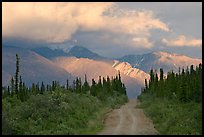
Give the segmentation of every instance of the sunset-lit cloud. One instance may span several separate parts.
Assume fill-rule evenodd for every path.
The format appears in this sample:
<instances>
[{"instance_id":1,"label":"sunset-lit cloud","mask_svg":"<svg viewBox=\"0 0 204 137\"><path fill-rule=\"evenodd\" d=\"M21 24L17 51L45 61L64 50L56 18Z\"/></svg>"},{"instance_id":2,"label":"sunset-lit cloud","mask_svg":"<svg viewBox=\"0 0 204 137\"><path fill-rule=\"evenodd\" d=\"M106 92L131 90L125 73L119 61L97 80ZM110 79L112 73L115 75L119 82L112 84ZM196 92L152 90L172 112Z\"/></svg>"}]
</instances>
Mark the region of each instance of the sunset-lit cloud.
<instances>
[{"instance_id":1,"label":"sunset-lit cloud","mask_svg":"<svg viewBox=\"0 0 204 137\"><path fill-rule=\"evenodd\" d=\"M149 2L31 2L20 2L2 2L2 45L11 45L23 48L27 48L31 49L41 47L47 47L57 49L69 50L73 45L80 45L92 50L104 56L119 57L128 54L140 54L160 50L165 50L169 52L188 55L192 57L202 58L202 2ZM178 36L181 34L185 36Z\"/></svg>"},{"instance_id":2,"label":"sunset-lit cloud","mask_svg":"<svg viewBox=\"0 0 204 137\"><path fill-rule=\"evenodd\" d=\"M24 38L37 41L41 41L49 43L62 43L66 41L71 40L73 35L78 31L90 32L95 31L104 31L117 34L123 35L127 35L132 38L132 45L142 43L146 44L145 47L151 47L153 46L149 39L151 35L150 30L155 29L169 32L169 27L163 22L159 18L155 17L154 13L149 10L127 10L118 8L117 4L109 2L110 3L73 3L69 2L65 3L15 3L10 3L2 2L2 29L3 37L13 37Z\"/></svg>"},{"instance_id":3,"label":"sunset-lit cloud","mask_svg":"<svg viewBox=\"0 0 204 137\"><path fill-rule=\"evenodd\" d=\"M202 44L202 39L187 38L187 37L183 35L179 35L176 39L169 39L163 38L161 41L168 46L172 46L185 47L183 46L190 47L200 47Z\"/></svg>"},{"instance_id":4,"label":"sunset-lit cloud","mask_svg":"<svg viewBox=\"0 0 204 137\"><path fill-rule=\"evenodd\" d=\"M148 40L148 39L144 37L142 38L143 37L140 38L139 37L131 39L134 41L136 47L145 48L151 48L153 45L153 43Z\"/></svg>"}]
</instances>

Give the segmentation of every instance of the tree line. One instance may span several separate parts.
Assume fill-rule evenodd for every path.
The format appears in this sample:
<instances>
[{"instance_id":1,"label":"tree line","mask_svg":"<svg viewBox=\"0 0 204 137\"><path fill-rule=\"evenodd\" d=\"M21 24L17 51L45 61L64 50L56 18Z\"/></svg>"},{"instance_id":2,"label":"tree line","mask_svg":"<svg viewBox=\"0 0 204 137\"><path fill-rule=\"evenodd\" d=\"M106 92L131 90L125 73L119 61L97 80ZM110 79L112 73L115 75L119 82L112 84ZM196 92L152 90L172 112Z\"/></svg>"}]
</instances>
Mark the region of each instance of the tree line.
<instances>
[{"instance_id":1,"label":"tree line","mask_svg":"<svg viewBox=\"0 0 204 137\"><path fill-rule=\"evenodd\" d=\"M7 97L11 97L15 94L19 100L20 99L22 102L27 100L28 99L30 95L44 94L46 92L51 92L55 91L59 89L63 89L63 91L68 91L78 93L90 94L90 95L98 97L100 100L104 100L108 96L113 96L126 95L126 88L124 84L123 82L122 84L120 72L114 77L112 75L111 80L109 76L105 77L107 78L99 76L99 79L97 83L93 78L92 81L92 85L89 85L88 80L87 82L87 77L85 74L84 83L81 82L81 78L79 77L78 77L74 80L72 85L69 85L69 81L67 78L66 85L62 85L57 81L52 81L52 84L49 84L45 85L43 81L40 83L32 83L31 87L26 86L24 81L23 83L23 81L21 76L19 76L19 61L20 59L17 53L16 56L16 71L15 76L11 78L10 83L11 84L6 87L2 87L3 93L2 91L2 96L3 98Z\"/></svg>"},{"instance_id":2,"label":"tree line","mask_svg":"<svg viewBox=\"0 0 204 137\"><path fill-rule=\"evenodd\" d=\"M150 78L149 83L146 78L145 81L145 86L143 90L142 89L142 93L149 93L153 95L153 97L159 97L171 99L177 99L182 102L191 102L189 101L201 102L202 98L202 64L200 63L199 65L195 67L191 64L190 69L187 65L186 69L182 68L182 72L179 67L179 71L180 72L176 73L172 70L167 73L167 78L164 79L163 69L161 67L160 72L160 77L158 77L156 70L151 69L150 72Z\"/></svg>"}]
</instances>

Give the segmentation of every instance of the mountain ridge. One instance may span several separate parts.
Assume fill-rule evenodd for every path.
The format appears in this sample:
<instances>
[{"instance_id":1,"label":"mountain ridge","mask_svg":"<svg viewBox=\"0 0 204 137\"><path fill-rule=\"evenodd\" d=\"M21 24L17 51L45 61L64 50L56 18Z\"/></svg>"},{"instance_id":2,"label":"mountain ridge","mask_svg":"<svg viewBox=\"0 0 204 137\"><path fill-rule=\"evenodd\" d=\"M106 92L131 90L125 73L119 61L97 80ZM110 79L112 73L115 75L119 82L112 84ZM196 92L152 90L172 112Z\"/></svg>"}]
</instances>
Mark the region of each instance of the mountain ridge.
<instances>
[{"instance_id":1,"label":"mountain ridge","mask_svg":"<svg viewBox=\"0 0 204 137\"><path fill-rule=\"evenodd\" d=\"M2 52L3 50L2 59L2 85L8 85L12 76L14 76L15 72L16 54L18 54L20 58L20 76L21 74L23 81L27 83L26 84L30 85L33 83L41 82L44 81L44 83L48 83L50 84L53 80L57 80L63 83L65 83L68 78L73 81L74 77L72 75L63 69L59 67L51 61L46 58L41 56L34 52L30 50L21 48L13 47L4 47L3 45Z\"/></svg>"},{"instance_id":2,"label":"mountain ridge","mask_svg":"<svg viewBox=\"0 0 204 137\"><path fill-rule=\"evenodd\" d=\"M155 51L153 52L152 52L140 55L128 55L121 57L123 58L118 58L119 61L124 62L128 62L132 67L140 69L148 73L149 73L150 69L155 69L160 70L158 69L163 68L165 73L166 72L173 70L177 72L179 69L179 67L184 67L184 68L193 64L193 65L197 65L200 63L202 63L202 59L193 58L183 55L172 53L164 51Z\"/></svg>"}]
</instances>

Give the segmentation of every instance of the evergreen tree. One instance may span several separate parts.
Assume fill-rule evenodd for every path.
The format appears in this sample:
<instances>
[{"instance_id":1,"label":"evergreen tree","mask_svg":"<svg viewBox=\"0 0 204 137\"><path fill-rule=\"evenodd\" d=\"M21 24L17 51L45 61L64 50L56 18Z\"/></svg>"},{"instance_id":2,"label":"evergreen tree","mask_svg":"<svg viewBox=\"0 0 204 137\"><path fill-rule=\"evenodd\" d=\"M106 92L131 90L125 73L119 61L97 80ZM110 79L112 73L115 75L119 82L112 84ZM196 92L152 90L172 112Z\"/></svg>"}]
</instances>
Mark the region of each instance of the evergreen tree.
<instances>
[{"instance_id":1,"label":"evergreen tree","mask_svg":"<svg viewBox=\"0 0 204 137\"><path fill-rule=\"evenodd\" d=\"M193 74L194 74L194 69L192 64L190 67L190 73Z\"/></svg>"},{"instance_id":2,"label":"evergreen tree","mask_svg":"<svg viewBox=\"0 0 204 137\"><path fill-rule=\"evenodd\" d=\"M18 97L22 100L20 101L23 101L23 90L22 79L20 75L19 89L18 93Z\"/></svg>"},{"instance_id":3,"label":"evergreen tree","mask_svg":"<svg viewBox=\"0 0 204 137\"><path fill-rule=\"evenodd\" d=\"M90 90L90 87L87 81L87 78L85 73L85 81L82 87L82 91L86 93L86 92Z\"/></svg>"},{"instance_id":4,"label":"evergreen tree","mask_svg":"<svg viewBox=\"0 0 204 137\"><path fill-rule=\"evenodd\" d=\"M22 92L22 85L23 87L22 82L22 77L20 76L19 88L19 92Z\"/></svg>"},{"instance_id":5,"label":"evergreen tree","mask_svg":"<svg viewBox=\"0 0 204 137\"><path fill-rule=\"evenodd\" d=\"M36 94L38 94L40 90L39 89L39 83L37 83L36 86L35 91L36 89Z\"/></svg>"},{"instance_id":6,"label":"evergreen tree","mask_svg":"<svg viewBox=\"0 0 204 137\"><path fill-rule=\"evenodd\" d=\"M72 91L75 91L76 89L76 81L74 79L73 82Z\"/></svg>"},{"instance_id":7,"label":"evergreen tree","mask_svg":"<svg viewBox=\"0 0 204 137\"><path fill-rule=\"evenodd\" d=\"M5 92L7 97L8 96L10 95L10 87L8 85L7 92Z\"/></svg>"},{"instance_id":8,"label":"evergreen tree","mask_svg":"<svg viewBox=\"0 0 204 137\"><path fill-rule=\"evenodd\" d=\"M11 81L11 94L12 96L15 92L15 87L14 78L12 76Z\"/></svg>"},{"instance_id":9,"label":"evergreen tree","mask_svg":"<svg viewBox=\"0 0 204 137\"><path fill-rule=\"evenodd\" d=\"M108 94L112 94L113 92L113 88L112 90L110 79L108 75L107 77L107 84L106 82L107 86L107 90Z\"/></svg>"},{"instance_id":10,"label":"evergreen tree","mask_svg":"<svg viewBox=\"0 0 204 137\"><path fill-rule=\"evenodd\" d=\"M101 76L99 76L98 87L100 89L102 89L102 85Z\"/></svg>"},{"instance_id":11,"label":"evergreen tree","mask_svg":"<svg viewBox=\"0 0 204 137\"><path fill-rule=\"evenodd\" d=\"M19 78L18 80L19 76L19 61L20 57L19 59L18 54L16 54L16 67L15 80L15 91L17 95L18 91L18 82Z\"/></svg>"},{"instance_id":12,"label":"evergreen tree","mask_svg":"<svg viewBox=\"0 0 204 137\"><path fill-rule=\"evenodd\" d=\"M42 80L41 87L40 94L43 94L45 91L45 86Z\"/></svg>"},{"instance_id":13,"label":"evergreen tree","mask_svg":"<svg viewBox=\"0 0 204 137\"><path fill-rule=\"evenodd\" d=\"M55 91L55 87L56 89L55 85L55 81L52 81L52 91Z\"/></svg>"},{"instance_id":14,"label":"evergreen tree","mask_svg":"<svg viewBox=\"0 0 204 137\"><path fill-rule=\"evenodd\" d=\"M163 81L163 70L164 69L160 68L160 81Z\"/></svg>"},{"instance_id":15,"label":"evergreen tree","mask_svg":"<svg viewBox=\"0 0 204 137\"><path fill-rule=\"evenodd\" d=\"M92 85L90 91L90 92L92 96L96 96L96 91L97 93L96 88L96 81L95 83L94 79L92 79Z\"/></svg>"},{"instance_id":16,"label":"evergreen tree","mask_svg":"<svg viewBox=\"0 0 204 137\"><path fill-rule=\"evenodd\" d=\"M50 91L49 86L49 84L47 84L46 89L47 92Z\"/></svg>"},{"instance_id":17,"label":"evergreen tree","mask_svg":"<svg viewBox=\"0 0 204 137\"><path fill-rule=\"evenodd\" d=\"M26 101L28 97L28 93L26 87L25 88L25 83L23 81L22 88L22 101Z\"/></svg>"},{"instance_id":18,"label":"evergreen tree","mask_svg":"<svg viewBox=\"0 0 204 137\"><path fill-rule=\"evenodd\" d=\"M76 91L77 93L81 93L81 79L77 77L76 80Z\"/></svg>"},{"instance_id":19,"label":"evergreen tree","mask_svg":"<svg viewBox=\"0 0 204 137\"><path fill-rule=\"evenodd\" d=\"M147 79L145 79L145 91L149 90L148 89L148 86Z\"/></svg>"},{"instance_id":20,"label":"evergreen tree","mask_svg":"<svg viewBox=\"0 0 204 137\"><path fill-rule=\"evenodd\" d=\"M150 83L153 83L155 78L154 77L154 73L152 68L150 71Z\"/></svg>"},{"instance_id":21,"label":"evergreen tree","mask_svg":"<svg viewBox=\"0 0 204 137\"><path fill-rule=\"evenodd\" d=\"M69 87L69 82L67 78L66 88L68 91Z\"/></svg>"},{"instance_id":22,"label":"evergreen tree","mask_svg":"<svg viewBox=\"0 0 204 137\"><path fill-rule=\"evenodd\" d=\"M35 93L36 95L36 90L35 92L36 88L35 90L36 87L34 83L32 83L31 93L34 95Z\"/></svg>"},{"instance_id":23,"label":"evergreen tree","mask_svg":"<svg viewBox=\"0 0 204 137\"><path fill-rule=\"evenodd\" d=\"M120 83L121 81L120 70L119 72L118 70L118 75Z\"/></svg>"},{"instance_id":24,"label":"evergreen tree","mask_svg":"<svg viewBox=\"0 0 204 137\"><path fill-rule=\"evenodd\" d=\"M181 72L175 74L172 69L172 71L167 73L167 79L164 79L160 78L160 80L158 80L158 78L157 74L153 74L151 69L150 74L150 81L148 89L152 93L156 94L156 97L164 97L168 99L173 99L171 98L178 99L182 102L187 102L192 101L201 102L202 100L202 76L201 78L202 72L202 67L200 63L199 66L194 67L197 68L195 69L194 70L193 65L191 65L190 70L190 72L188 68L189 68L188 65L186 69L185 72L183 67ZM145 79L145 89L147 89L147 82ZM163 73L160 68L160 77L161 77L161 73ZM155 77L155 79L154 80L151 78Z\"/></svg>"},{"instance_id":25,"label":"evergreen tree","mask_svg":"<svg viewBox=\"0 0 204 137\"><path fill-rule=\"evenodd\" d=\"M125 95L127 95L126 90L125 84L123 82L122 87L124 96Z\"/></svg>"}]
</instances>

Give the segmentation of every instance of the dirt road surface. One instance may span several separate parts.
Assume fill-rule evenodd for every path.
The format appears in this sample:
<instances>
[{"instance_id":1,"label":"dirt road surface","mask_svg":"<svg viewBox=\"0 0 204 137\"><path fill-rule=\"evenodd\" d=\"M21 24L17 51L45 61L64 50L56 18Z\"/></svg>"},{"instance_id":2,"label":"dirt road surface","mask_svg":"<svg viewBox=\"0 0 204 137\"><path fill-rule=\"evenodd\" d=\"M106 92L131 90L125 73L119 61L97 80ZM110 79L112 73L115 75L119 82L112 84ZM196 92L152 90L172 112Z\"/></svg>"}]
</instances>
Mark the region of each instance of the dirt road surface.
<instances>
[{"instance_id":1,"label":"dirt road surface","mask_svg":"<svg viewBox=\"0 0 204 137\"><path fill-rule=\"evenodd\" d=\"M105 125L104 129L97 135L155 135L159 133L155 130L155 129L153 124L151 120L145 116L143 110L139 108L135 107L139 104L139 101L135 99L132 99L127 103L119 108L120 109L115 109L107 115L106 119L105 120Z\"/></svg>"}]
</instances>

